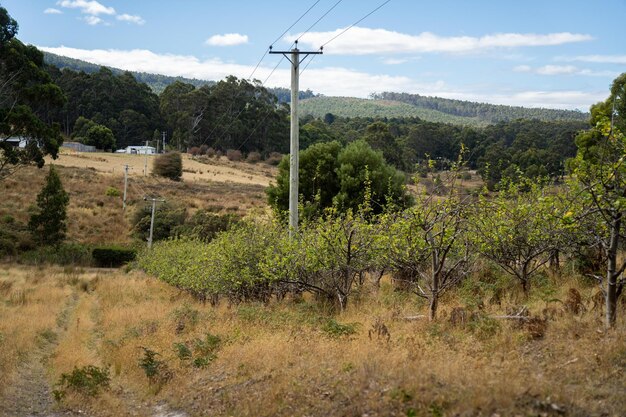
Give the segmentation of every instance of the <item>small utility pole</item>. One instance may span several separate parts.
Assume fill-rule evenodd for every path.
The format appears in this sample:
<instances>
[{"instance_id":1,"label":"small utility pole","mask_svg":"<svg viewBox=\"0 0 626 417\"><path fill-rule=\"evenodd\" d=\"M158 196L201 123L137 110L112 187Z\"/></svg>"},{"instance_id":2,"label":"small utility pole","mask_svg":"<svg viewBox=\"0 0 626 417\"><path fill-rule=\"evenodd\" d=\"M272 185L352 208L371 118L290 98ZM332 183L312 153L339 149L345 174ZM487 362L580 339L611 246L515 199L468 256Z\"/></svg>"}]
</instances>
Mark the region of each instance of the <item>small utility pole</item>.
<instances>
[{"instance_id":1,"label":"small utility pole","mask_svg":"<svg viewBox=\"0 0 626 417\"><path fill-rule=\"evenodd\" d=\"M300 51L297 47L297 40L294 47L291 51L272 51L271 46L269 54L281 54L292 63L291 80L291 106L290 146L290 171L289 206L289 233L291 238L298 232L298 200L299 196L298 192L299 178L299 127L298 110L299 88L299 67L302 62L308 55L317 54L322 54L322 51L308 52Z\"/></svg>"},{"instance_id":2,"label":"small utility pole","mask_svg":"<svg viewBox=\"0 0 626 417\"><path fill-rule=\"evenodd\" d=\"M149 198L144 197L144 200L150 200L152 203L150 228L148 240L148 248L152 248L154 223L156 204L158 202L165 202L165 199Z\"/></svg>"},{"instance_id":3,"label":"small utility pole","mask_svg":"<svg viewBox=\"0 0 626 417\"><path fill-rule=\"evenodd\" d=\"M125 211L126 206L127 190L128 175L129 165L124 165L124 184L123 203L123 210Z\"/></svg>"},{"instance_id":4,"label":"small utility pole","mask_svg":"<svg viewBox=\"0 0 626 417\"><path fill-rule=\"evenodd\" d=\"M148 146L149 141L147 139L146 142L145 155L144 172L144 176L147 176L148 168L147 169L148 163Z\"/></svg>"},{"instance_id":5,"label":"small utility pole","mask_svg":"<svg viewBox=\"0 0 626 417\"><path fill-rule=\"evenodd\" d=\"M166 139L166 133L164 130L162 133L162 139L163 143L162 148L162 152L165 153Z\"/></svg>"}]
</instances>

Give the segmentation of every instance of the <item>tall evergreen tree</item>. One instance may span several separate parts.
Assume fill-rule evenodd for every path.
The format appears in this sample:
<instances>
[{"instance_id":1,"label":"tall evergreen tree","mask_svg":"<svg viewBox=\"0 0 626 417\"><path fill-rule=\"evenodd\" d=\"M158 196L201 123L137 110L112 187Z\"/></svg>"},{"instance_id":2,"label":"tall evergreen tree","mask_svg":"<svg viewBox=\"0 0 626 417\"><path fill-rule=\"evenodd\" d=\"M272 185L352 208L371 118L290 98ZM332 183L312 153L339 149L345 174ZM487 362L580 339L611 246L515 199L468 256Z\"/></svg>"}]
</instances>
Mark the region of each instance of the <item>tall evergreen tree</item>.
<instances>
[{"instance_id":1,"label":"tall evergreen tree","mask_svg":"<svg viewBox=\"0 0 626 417\"><path fill-rule=\"evenodd\" d=\"M65 233L67 229L66 222L67 213L66 212L69 201L69 194L64 190L59 176L54 166L51 166L44 185L37 197L37 206L30 218L28 226L35 239L42 244L59 244L65 237Z\"/></svg>"}]
</instances>

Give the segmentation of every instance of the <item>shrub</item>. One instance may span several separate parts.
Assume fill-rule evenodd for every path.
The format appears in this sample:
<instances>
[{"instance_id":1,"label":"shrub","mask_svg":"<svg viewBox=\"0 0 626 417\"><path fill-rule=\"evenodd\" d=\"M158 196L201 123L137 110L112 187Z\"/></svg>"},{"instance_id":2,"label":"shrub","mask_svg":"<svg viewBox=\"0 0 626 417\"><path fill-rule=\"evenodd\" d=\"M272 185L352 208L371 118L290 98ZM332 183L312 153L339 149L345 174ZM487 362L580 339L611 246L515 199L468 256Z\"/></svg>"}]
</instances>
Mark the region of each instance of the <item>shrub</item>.
<instances>
[{"instance_id":1,"label":"shrub","mask_svg":"<svg viewBox=\"0 0 626 417\"><path fill-rule=\"evenodd\" d=\"M182 165L182 155L178 152L169 152L159 156L154 160L153 169L154 174L176 181L180 181L183 172Z\"/></svg>"},{"instance_id":2,"label":"shrub","mask_svg":"<svg viewBox=\"0 0 626 417\"><path fill-rule=\"evenodd\" d=\"M184 238L157 243L151 251L145 250L138 257L139 266L169 284L187 290L202 299L224 296L235 302L247 300L268 301L274 290L272 279L261 274L260 265L266 254L276 243L278 230L273 223L258 221L256 223L243 222L229 230L220 234L208 244L196 239Z\"/></svg>"},{"instance_id":3,"label":"shrub","mask_svg":"<svg viewBox=\"0 0 626 417\"><path fill-rule=\"evenodd\" d=\"M100 390L108 388L110 383L110 376L108 368L101 368L91 365L80 368L76 368L69 374L63 373L57 385L62 388L53 392L53 393L58 402L65 396L66 390L70 390L86 396L94 397L98 394Z\"/></svg>"},{"instance_id":4,"label":"shrub","mask_svg":"<svg viewBox=\"0 0 626 417\"><path fill-rule=\"evenodd\" d=\"M283 155L277 152L271 152L265 160L266 163L270 165L276 166L279 164L283 157Z\"/></svg>"},{"instance_id":5,"label":"shrub","mask_svg":"<svg viewBox=\"0 0 626 417\"><path fill-rule=\"evenodd\" d=\"M195 146L193 147L191 147L188 152L193 156L201 155L202 154L200 148Z\"/></svg>"},{"instance_id":6,"label":"shrub","mask_svg":"<svg viewBox=\"0 0 626 417\"><path fill-rule=\"evenodd\" d=\"M118 197L121 195L121 191L118 189L114 187L109 186L105 192L105 195L109 197Z\"/></svg>"},{"instance_id":7,"label":"shrub","mask_svg":"<svg viewBox=\"0 0 626 417\"><path fill-rule=\"evenodd\" d=\"M157 204L155 214L153 236L153 241L163 240L175 235L176 228L184 224L186 216L186 209L176 207L168 203ZM140 205L134 213L131 223L133 226L133 236L142 240L146 241L149 235L151 216L151 204L146 204L142 206Z\"/></svg>"},{"instance_id":8,"label":"shrub","mask_svg":"<svg viewBox=\"0 0 626 417\"><path fill-rule=\"evenodd\" d=\"M205 155L209 157L210 158L212 158L216 156L216 150L214 148L210 147L208 147L205 152Z\"/></svg>"},{"instance_id":9,"label":"shrub","mask_svg":"<svg viewBox=\"0 0 626 417\"><path fill-rule=\"evenodd\" d=\"M92 252L92 257L98 267L119 267L135 259L136 255L136 249L128 248L117 246L103 246L94 248Z\"/></svg>"},{"instance_id":10,"label":"shrub","mask_svg":"<svg viewBox=\"0 0 626 417\"><path fill-rule=\"evenodd\" d=\"M261 155L259 152L253 151L247 155L246 162L251 163L256 163L260 161L261 159Z\"/></svg>"},{"instance_id":11,"label":"shrub","mask_svg":"<svg viewBox=\"0 0 626 417\"><path fill-rule=\"evenodd\" d=\"M241 161L242 159L242 154L240 150L238 150L228 149L226 153L228 160L233 161Z\"/></svg>"},{"instance_id":12,"label":"shrub","mask_svg":"<svg viewBox=\"0 0 626 417\"><path fill-rule=\"evenodd\" d=\"M54 246L44 246L23 253L19 256L18 261L25 264L34 265L51 264L62 265L68 265L87 266L91 265L92 261L91 251L88 245L77 243L67 243Z\"/></svg>"},{"instance_id":13,"label":"shrub","mask_svg":"<svg viewBox=\"0 0 626 417\"><path fill-rule=\"evenodd\" d=\"M345 336L349 336L353 335L357 333L357 329L358 323L352 323L342 324L331 318L326 321L322 326L321 330L329 336L333 338L337 338Z\"/></svg>"},{"instance_id":14,"label":"shrub","mask_svg":"<svg viewBox=\"0 0 626 417\"><path fill-rule=\"evenodd\" d=\"M177 236L189 236L203 241L207 243L214 239L216 235L220 232L228 230L235 225L241 218L234 214L219 214L211 212L208 208L203 210L199 210L183 225L176 227L173 234Z\"/></svg>"},{"instance_id":15,"label":"shrub","mask_svg":"<svg viewBox=\"0 0 626 417\"><path fill-rule=\"evenodd\" d=\"M169 381L173 376L173 374L165 362L156 358L161 355L160 354L146 347L140 347L145 352L139 362L139 366L143 369L150 384L156 385L156 390L158 391L162 385Z\"/></svg>"}]
</instances>

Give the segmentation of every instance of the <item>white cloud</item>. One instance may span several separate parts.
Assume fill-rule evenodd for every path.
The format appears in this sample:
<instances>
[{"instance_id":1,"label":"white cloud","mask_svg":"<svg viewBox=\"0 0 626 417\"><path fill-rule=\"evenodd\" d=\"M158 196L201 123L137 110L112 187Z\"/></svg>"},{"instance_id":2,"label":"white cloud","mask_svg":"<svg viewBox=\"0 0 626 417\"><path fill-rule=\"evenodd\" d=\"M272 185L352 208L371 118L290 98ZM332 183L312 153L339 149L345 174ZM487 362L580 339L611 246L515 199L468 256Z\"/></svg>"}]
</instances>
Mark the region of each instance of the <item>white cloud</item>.
<instances>
[{"instance_id":1,"label":"white cloud","mask_svg":"<svg viewBox=\"0 0 626 417\"><path fill-rule=\"evenodd\" d=\"M105 6L97 1L93 0L88 1L86 0L61 0L56 3L60 6L67 8L73 8L80 9L81 13L97 16L101 14L110 15L114 15L116 10L112 7Z\"/></svg>"},{"instance_id":2,"label":"white cloud","mask_svg":"<svg viewBox=\"0 0 626 417\"><path fill-rule=\"evenodd\" d=\"M213 35L204 42L208 45L215 46L233 46L248 43L248 36L237 33L227 33L229 34L217 35Z\"/></svg>"},{"instance_id":3,"label":"white cloud","mask_svg":"<svg viewBox=\"0 0 626 417\"><path fill-rule=\"evenodd\" d=\"M592 93L579 91L534 91L510 92L470 92L458 90L440 80L432 83L421 83L409 77L367 73L339 67L307 68L300 80L301 90L311 89L316 92L331 96L347 96L367 98L374 91L395 91L498 104L587 110L591 104L604 99L607 92ZM39 49L60 55L83 60L97 64L115 67L120 69L210 80L220 80L229 75L234 75L240 78L247 78L253 69L252 65L243 65L226 62L216 58L204 60L189 55L157 54L148 50L88 50L65 47L39 47ZM267 83L270 87L288 87L290 83L290 70L286 67L275 71ZM256 78L264 80L271 74L275 63L265 66L261 66L255 74Z\"/></svg>"},{"instance_id":4,"label":"white cloud","mask_svg":"<svg viewBox=\"0 0 626 417\"><path fill-rule=\"evenodd\" d=\"M141 25L145 24L145 20L140 16L136 15L125 14L121 14L116 16L117 21L118 20L136 24Z\"/></svg>"},{"instance_id":5,"label":"white cloud","mask_svg":"<svg viewBox=\"0 0 626 417\"><path fill-rule=\"evenodd\" d=\"M614 77L620 74L616 72L612 71L596 71L589 69L582 69L572 65L547 65L535 68L527 65L521 65L512 69L516 72L534 73L541 75L579 75L584 76L607 77Z\"/></svg>"},{"instance_id":6,"label":"white cloud","mask_svg":"<svg viewBox=\"0 0 626 417\"><path fill-rule=\"evenodd\" d=\"M381 61L386 65L399 65L408 62L408 60L406 59L386 58Z\"/></svg>"},{"instance_id":7,"label":"white cloud","mask_svg":"<svg viewBox=\"0 0 626 417\"><path fill-rule=\"evenodd\" d=\"M460 36L446 37L427 32L416 35L411 35L383 29L372 29L355 26L337 38L323 51L330 54L354 55L408 53L462 53L477 52L495 48L533 47L540 46L551 46L593 40L591 35L565 32L544 34L522 33L499 33L480 37ZM301 35L288 35L284 38L289 42L299 39L300 44L316 49L343 32L346 28L341 28L331 32L312 32Z\"/></svg>"},{"instance_id":8,"label":"white cloud","mask_svg":"<svg viewBox=\"0 0 626 417\"><path fill-rule=\"evenodd\" d=\"M62 11L54 8L46 8L43 13L46 14L62 14Z\"/></svg>"},{"instance_id":9,"label":"white cloud","mask_svg":"<svg viewBox=\"0 0 626 417\"><path fill-rule=\"evenodd\" d=\"M84 21L88 24L94 26L100 24L105 22L100 18L96 16L89 15L84 17Z\"/></svg>"},{"instance_id":10,"label":"white cloud","mask_svg":"<svg viewBox=\"0 0 626 417\"><path fill-rule=\"evenodd\" d=\"M576 61L592 63L620 64L626 64L626 55L584 55L586 56L564 57L558 57L557 60L560 61Z\"/></svg>"}]
</instances>

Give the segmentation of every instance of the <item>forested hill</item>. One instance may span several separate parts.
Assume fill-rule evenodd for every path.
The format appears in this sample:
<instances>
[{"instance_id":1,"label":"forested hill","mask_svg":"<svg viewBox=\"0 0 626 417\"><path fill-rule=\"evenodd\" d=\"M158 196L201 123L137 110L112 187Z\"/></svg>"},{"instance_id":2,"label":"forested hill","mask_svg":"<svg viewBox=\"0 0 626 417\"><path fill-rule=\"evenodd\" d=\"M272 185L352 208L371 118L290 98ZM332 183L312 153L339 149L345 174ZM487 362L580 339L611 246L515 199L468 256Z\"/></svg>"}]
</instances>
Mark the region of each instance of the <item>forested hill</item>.
<instances>
[{"instance_id":1,"label":"forested hill","mask_svg":"<svg viewBox=\"0 0 626 417\"><path fill-rule=\"evenodd\" d=\"M415 94L387 92L372 94L371 99L378 101L389 101L406 103L421 109L433 110L455 116L474 118L490 124L505 121L520 119L535 119L543 121L565 121L574 120L587 121L590 114L574 110L564 110L544 108L530 108L517 106L499 105L433 97L423 96Z\"/></svg>"},{"instance_id":2,"label":"forested hill","mask_svg":"<svg viewBox=\"0 0 626 417\"><path fill-rule=\"evenodd\" d=\"M140 82L147 84L154 93L160 94L164 91L166 87L177 81L192 85L197 88L206 85L214 85L217 81L202 80L194 78L176 77L142 72L128 71ZM89 74L95 73L99 71L102 66L81 60L58 55L48 52L42 51L44 55L44 60L46 64L54 66L60 69L65 68L76 71L83 71ZM290 89L277 87L279 88L266 88L278 98L279 103L290 103ZM312 91L306 90L299 93L300 100L316 96ZM127 71L112 67L107 67L116 75L121 75Z\"/></svg>"},{"instance_id":3,"label":"forested hill","mask_svg":"<svg viewBox=\"0 0 626 417\"><path fill-rule=\"evenodd\" d=\"M299 97L303 100L300 107L300 116L311 115L322 119L327 113L342 117L389 118L417 117L426 121L446 123L457 125L479 127L500 122L521 119L534 119L544 121L588 121L589 114L578 111L498 105L423 96L415 94L384 92L372 95L370 99L364 99L349 97L329 97L317 95L309 90L299 92ZM178 81L198 87L205 85L214 85L215 81L202 80L131 71L136 80L146 84L158 95L168 86ZM44 52L44 62L60 69L66 68L93 74L100 69L99 65L50 53ZM269 92L277 96L280 103L291 101L289 90L284 88L267 88ZM120 75L127 71L109 67L114 74Z\"/></svg>"},{"instance_id":4,"label":"forested hill","mask_svg":"<svg viewBox=\"0 0 626 417\"><path fill-rule=\"evenodd\" d=\"M206 85L213 85L216 81L211 81L170 76L141 72L128 71L133 75L137 81L147 84L155 94L160 94L167 86L172 84L176 81L179 81L199 87ZM89 74L95 73L99 71L102 66L81 60L58 55L43 51L44 57L44 62L60 69L66 68L76 71L83 71ZM121 75L127 71L112 67L107 67L116 75Z\"/></svg>"},{"instance_id":5,"label":"forested hill","mask_svg":"<svg viewBox=\"0 0 626 417\"><path fill-rule=\"evenodd\" d=\"M317 96L300 101L299 112L301 117L309 115L318 118L322 118L329 113L335 116L353 118L412 118L416 117L425 121L451 124L461 126L484 127L491 123L475 117L458 116L431 109L421 108L410 104L397 101L365 99L350 97L335 97Z\"/></svg>"}]
</instances>

